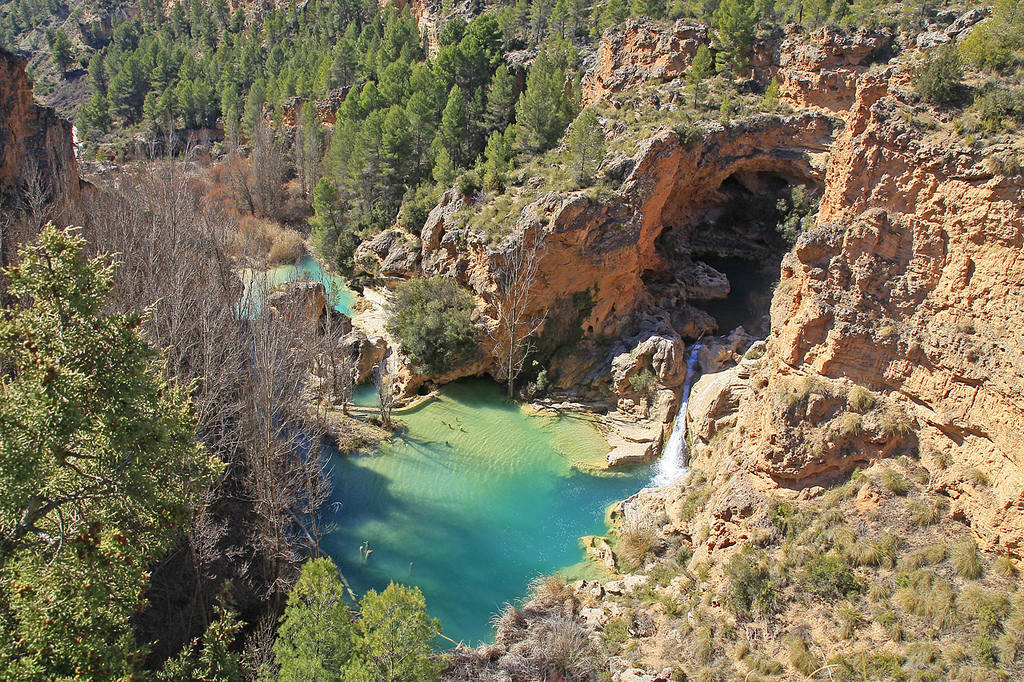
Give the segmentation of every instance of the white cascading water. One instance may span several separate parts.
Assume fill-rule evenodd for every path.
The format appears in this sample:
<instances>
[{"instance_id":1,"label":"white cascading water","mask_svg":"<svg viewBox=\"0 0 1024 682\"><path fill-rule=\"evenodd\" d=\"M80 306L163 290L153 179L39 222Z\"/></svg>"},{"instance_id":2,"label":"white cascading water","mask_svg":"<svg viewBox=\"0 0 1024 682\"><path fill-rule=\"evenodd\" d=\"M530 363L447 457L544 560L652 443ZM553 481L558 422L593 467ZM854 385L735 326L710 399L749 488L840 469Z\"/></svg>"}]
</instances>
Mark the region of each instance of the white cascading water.
<instances>
[{"instance_id":1,"label":"white cascading water","mask_svg":"<svg viewBox=\"0 0 1024 682\"><path fill-rule=\"evenodd\" d=\"M687 405L691 389L695 378L698 361L698 354L703 344L697 343L690 350L687 360L687 372L682 392L681 401L670 436L663 449L662 455L659 461L655 464L651 487L658 487L670 484L688 471L686 464L687 457L686 424Z\"/></svg>"}]
</instances>

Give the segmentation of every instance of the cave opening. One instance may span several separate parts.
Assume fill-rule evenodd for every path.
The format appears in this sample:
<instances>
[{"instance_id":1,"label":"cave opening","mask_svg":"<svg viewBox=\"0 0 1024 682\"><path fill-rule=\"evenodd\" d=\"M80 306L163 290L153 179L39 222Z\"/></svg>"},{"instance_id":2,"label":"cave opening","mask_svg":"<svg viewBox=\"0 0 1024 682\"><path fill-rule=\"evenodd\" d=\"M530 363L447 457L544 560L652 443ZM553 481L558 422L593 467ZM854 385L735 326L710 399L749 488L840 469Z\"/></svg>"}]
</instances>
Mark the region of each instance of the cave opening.
<instances>
[{"instance_id":1,"label":"cave opening","mask_svg":"<svg viewBox=\"0 0 1024 682\"><path fill-rule=\"evenodd\" d=\"M773 171L754 170L735 172L724 179L711 200L701 207L695 218L664 230L656 242L662 267L644 272L644 280L654 300L671 315L673 328L685 338L694 339L700 336L726 334L740 326L750 335L760 339L768 334L770 302L779 277L781 259L791 247L791 239L816 211L820 187L806 177Z\"/></svg>"}]
</instances>

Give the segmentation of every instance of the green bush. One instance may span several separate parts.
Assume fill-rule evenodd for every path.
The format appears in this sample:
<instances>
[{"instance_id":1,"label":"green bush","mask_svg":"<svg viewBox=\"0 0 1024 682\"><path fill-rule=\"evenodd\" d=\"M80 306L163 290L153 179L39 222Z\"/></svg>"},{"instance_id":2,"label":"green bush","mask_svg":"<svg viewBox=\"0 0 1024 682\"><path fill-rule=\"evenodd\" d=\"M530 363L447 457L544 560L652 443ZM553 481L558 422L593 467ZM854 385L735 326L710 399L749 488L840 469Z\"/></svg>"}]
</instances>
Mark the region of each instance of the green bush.
<instances>
[{"instance_id":1,"label":"green bush","mask_svg":"<svg viewBox=\"0 0 1024 682\"><path fill-rule=\"evenodd\" d=\"M725 575L728 580L727 602L730 609L739 617L751 612L763 616L770 616L778 610L779 593L782 587L779 581L771 575L767 558L764 552L747 547L743 551L733 556L725 567Z\"/></svg>"},{"instance_id":2,"label":"green bush","mask_svg":"<svg viewBox=\"0 0 1024 682\"><path fill-rule=\"evenodd\" d=\"M429 279L413 279L398 286L389 311L388 330L400 339L402 348L422 372L428 375L438 375L450 370L458 361L465 358L475 347L475 327L472 321L473 301L470 293L451 280L440 276Z\"/></svg>"},{"instance_id":3,"label":"green bush","mask_svg":"<svg viewBox=\"0 0 1024 682\"><path fill-rule=\"evenodd\" d=\"M839 556L819 553L811 556L804 565L802 579L805 586L812 592L820 597L834 599L861 592L862 587L848 564Z\"/></svg>"},{"instance_id":4,"label":"green bush","mask_svg":"<svg viewBox=\"0 0 1024 682\"><path fill-rule=\"evenodd\" d=\"M475 171L468 171L458 178L456 188L460 195L464 197L471 197L477 194L481 189L481 181L478 175Z\"/></svg>"},{"instance_id":5,"label":"green bush","mask_svg":"<svg viewBox=\"0 0 1024 682\"><path fill-rule=\"evenodd\" d=\"M963 71L960 55L952 44L931 51L927 54L924 62L917 70L914 77L914 88L921 97L934 104L952 104L962 100L964 87L962 83Z\"/></svg>"},{"instance_id":6,"label":"green bush","mask_svg":"<svg viewBox=\"0 0 1024 682\"><path fill-rule=\"evenodd\" d=\"M630 386L635 393L641 394L645 394L649 392L654 383L654 376L650 370L646 369L629 377L628 381Z\"/></svg>"}]
</instances>

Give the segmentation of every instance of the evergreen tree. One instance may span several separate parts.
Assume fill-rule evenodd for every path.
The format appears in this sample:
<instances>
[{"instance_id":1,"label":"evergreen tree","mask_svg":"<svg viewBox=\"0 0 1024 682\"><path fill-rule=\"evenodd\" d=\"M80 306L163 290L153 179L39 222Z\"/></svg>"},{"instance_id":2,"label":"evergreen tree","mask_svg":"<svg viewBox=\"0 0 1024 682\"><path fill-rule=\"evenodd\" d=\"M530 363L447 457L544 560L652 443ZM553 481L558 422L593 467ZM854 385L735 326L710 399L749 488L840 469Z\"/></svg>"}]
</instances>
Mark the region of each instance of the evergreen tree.
<instances>
[{"instance_id":1,"label":"evergreen tree","mask_svg":"<svg viewBox=\"0 0 1024 682\"><path fill-rule=\"evenodd\" d=\"M780 87L776 78L774 76L766 88L763 100L763 108L769 112L774 112L778 109L780 94Z\"/></svg>"},{"instance_id":2,"label":"evergreen tree","mask_svg":"<svg viewBox=\"0 0 1024 682\"><path fill-rule=\"evenodd\" d=\"M247 135L251 136L263 117L263 109L266 98L266 86L263 80L259 79L253 83L248 92L242 116L242 126Z\"/></svg>"},{"instance_id":3,"label":"evergreen tree","mask_svg":"<svg viewBox=\"0 0 1024 682\"><path fill-rule=\"evenodd\" d=\"M758 18L755 0L722 0L712 16L712 23L716 45L719 70L731 71L738 75L743 75L748 66L752 53Z\"/></svg>"},{"instance_id":4,"label":"evergreen tree","mask_svg":"<svg viewBox=\"0 0 1024 682\"><path fill-rule=\"evenodd\" d=\"M528 73L526 87L519 99L516 108L517 143L521 149L532 152L541 152L555 144L575 114L576 104L571 91L567 91L565 71L548 52L543 51L535 59Z\"/></svg>"},{"instance_id":5,"label":"evergreen tree","mask_svg":"<svg viewBox=\"0 0 1024 682\"><path fill-rule=\"evenodd\" d=\"M87 104L80 110L76 120L76 126L80 137L84 140L93 140L107 133L111 124L111 119L107 97L97 92L92 96Z\"/></svg>"},{"instance_id":6,"label":"evergreen tree","mask_svg":"<svg viewBox=\"0 0 1024 682\"><path fill-rule=\"evenodd\" d=\"M391 583L386 589L379 593L371 589L360 601L360 618L357 625L360 636L360 652L372 671L374 680L381 682L435 682L446 665L443 659L434 655L432 643L440 632L440 622L426 614L424 598L419 589Z\"/></svg>"},{"instance_id":7,"label":"evergreen tree","mask_svg":"<svg viewBox=\"0 0 1024 682\"><path fill-rule=\"evenodd\" d=\"M604 157L605 149L604 131L596 114L593 109L587 108L576 119L567 138L567 149L570 169L577 183L584 185L592 181L593 176Z\"/></svg>"},{"instance_id":8,"label":"evergreen tree","mask_svg":"<svg viewBox=\"0 0 1024 682\"><path fill-rule=\"evenodd\" d=\"M197 638L185 646L179 654L168 660L156 674L156 681L161 682L190 682L198 680L205 682L240 682L245 679L237 654L231 649L243 627L236 611L222 597L214 608L215 618L209 625L201 638Z\"/></svg>"},{"instance_id":9,"label":"evergreen tree","mask_svg":"<svg viewBox=\"0 0 1024 682\"><path fill-rule=\"evenodd\" d=\"M50 29L45 33L54 63L62 74L65 73L72 60L72 45L63 29L58 28L54 29Z\"/></svg>"},{"instance_id":10,"label":"evergreen tree","mask_svg":"<svg viewBox=\"0 0 1024 682\"><path fill-rule=\"evenodd\" d=\"M133 641L130 619L144 606L150 567L178 541L181 529L192 517L195 499L223 467L198 445L186 391L164 380L154 351L141 336L139 315L104 314L114 268L105 258L87 259L84 240L76 231L46 226L35 243L21 247L18 265L8 270L11 297L31 303L0 309L0 362L6 368L0 386L0 619L0 680L65 679L83 675L95 680L126 679L141 673L140 647Z\"/></svg>"},{"instance_id":11,"label":"evergreen tree","mask_svg":"<svg viewBox=\"0 0 1024 682\"><path fill-rule=\"evenodd\" d=\"M511 127L504 132L498 131L492 132L485 147L482 171L484 185L487 189L499 192L504 191L505 186L506 174L509 169L512 152L510 141L511 133Z\"/></svg>"},{"instance_id":12,"label":"evergreen tree","mask_svg":"<svg viewBox=\"0 0 1024 682\"><path fill-rule=\"evenodd\" d=\"M450 186L454 180L457 174L456 168L449 154L445 148L441 147L435 155L435 159L432 174L434 181L445 187Z\"/></svg>"},{"instance_id":13,"label":"evergreen tree","mask_svg":"<svg viewBox=\"0 0 1024 682\"><path fill-rule=\"evenodd\" d=\"M139 120L148 86L147 76L143 71L138 58L134 55L128 58L115 76L109 81L108 96L113 114L128 124L134 123Z\"/></svg>"},{"instance_id":14,"label":"evergreen tree","mask_svg":"<svg viewBox=\"0 0 1024 682\"><path fill-rule=\"evenodd\" d=\"M462 166L466 160L464 151L465 147L465 139L468 132L466 108L461 89L457 85L452 87L448 95L447 102L442 114L440 125L437 132L436 144L447 151L453 163L457 166Z\"/></svg>"},{"instance_id":15,"label":"evergreen tree","mask_svg":"<svg viewBox=\"0 0 1024 682\"><path fill-rule=\"evenodd\" d=\"M103 53L98 51L93 53L88 66L88 74L90 84L94 93L100 94L105 96L107 93L107 82L105 70Z\"/></svg>"},{"instance_id":16,"label":"evergreen tree","mask_svg":"<svg viewBox=\"0 0 1024 682\"><path fill-rule=\"evenodd\" d=\"M497 69L491 81L487 96L487 107L485 115L485 121L490 131L502 130L511 123L514 117L517 97L515 82L506 65L502 64Z\"/></svg>"},{"instance_id":17,"label":"evergreen tree","mask_svg":"<svg viewBox=\"0 0 1024 682\"><path fill-rule=\"evenodd\" d=\"M693 93L695 107L701 102L706 94L707 88L703 81L714 74L714 64L710 51L706 45L702 45L698 48L687 74L687 80Z\"/></svg>"},{"instance_id":18,"label":"evergreen tree","mask_svg":"<svg viewBox=\"0 0 1024 682\"><path fill-rule=\"evenodd\" d=\"M345 669L351 662L356 651L356 633L348 607L345 602L344 588L336 567L329 558L308 560L303 566L301 575L290 593L274 646L275 662L279 669L278 682L340 682L345 679Z\"/></svg>"}]
</instances>

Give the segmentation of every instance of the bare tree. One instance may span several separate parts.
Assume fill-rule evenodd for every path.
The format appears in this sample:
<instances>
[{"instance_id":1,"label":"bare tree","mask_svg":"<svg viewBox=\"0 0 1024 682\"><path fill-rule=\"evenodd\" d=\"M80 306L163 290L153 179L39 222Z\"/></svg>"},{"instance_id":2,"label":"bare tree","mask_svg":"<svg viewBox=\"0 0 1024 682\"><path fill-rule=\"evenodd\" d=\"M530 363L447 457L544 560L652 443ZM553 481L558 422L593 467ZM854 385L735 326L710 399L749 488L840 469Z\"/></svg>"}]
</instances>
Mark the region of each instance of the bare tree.
<instances>
[{"instance_id":1,"label":"bare tree","mask_svg":"<svg viewBox=\"0 0 1024 682\"><path fill-rule=\"evenodd\" d=\"M252 195L256 211L263 217L279 219L285 198L283 188L286 173L285 158L281 146L275 138L274 133L261 119L253 129L250 142L251 180Z\"/></svg>"},{"instance_id":2,"label":"bare tree","mask_svg":"<svg viewBox=\"0 0 1024 682\"><path fill-rule=\"evenodd\" d=\"M295 165L300 184L301 192L304 197L310 197L319 174L319 164L323 154L321 126L316 104L313 100L308 100L302 103L295 129L295 140L294 147Z\"/></svg>"},{"instance_id":3,"label":"bare tree","mask_svg":"<svg viewBox=\"0 0 1024 682\"><path fill-rule=\"evenodd\" d=\"M384 429L391 430L393 426L392 419L392 412L397 401L397 378L392 367L388 356L379 361L374 374L380 409L381 424Z\"/></svg>"},{"instance_id":4,"label":"bare tree","mask_svg":"<svg viewBox=\"0 0 1024 682\"><path fill-rule=\"evenodd\" d=\"M168 375L191 388L199 436L209 450L229 465L223 482L206 496L188 531L187 542L156 567L148 599L152 607L138 618L144 639L161 642L154 655L168 655L201 630L222 584L231 579L240 609L252 613L276 609L298 573L300 560L317 552L324 529L320 516L330 483L319 448L323 424L306 409L313 357L304 347L319 334L318 321L281 315L264 306L241 300L243 288L237 273L238 264L266 262L257 245L243 243L239 254L237 224L232 216L201 206L202 195L186 153L184 161L166 160L117 176L115 190L98 189L84 200L81 218L87 236L99 251L117 253L119 262L110 306L119 310L149 309L145 330L148 338L161 349ZM253 298L266 297L268 282L262 276L247 289ZM183 609L180 595L191 595L191 605Z\"/></svg>"},{"instance_id":5,"label":"bare tree","mask_svg":"<svg viewBox=\"0 0 1024 682\"><path fill-rule=\"evenodd\" d=\"M495 269L495 290L490 300L495 312L495 323L488 332L493 342L493 354L498 365L499 376L506 378L508 398L513 398L515 380L522 371L526 358L533 349L533 339L544 322L546 315L537 313L531 309L533 290L538 274L539 265L544 255L544 235L540 227L532 238L524 231L510 239L502 255L504 263Z\"/></svg>"}]
</instances>

